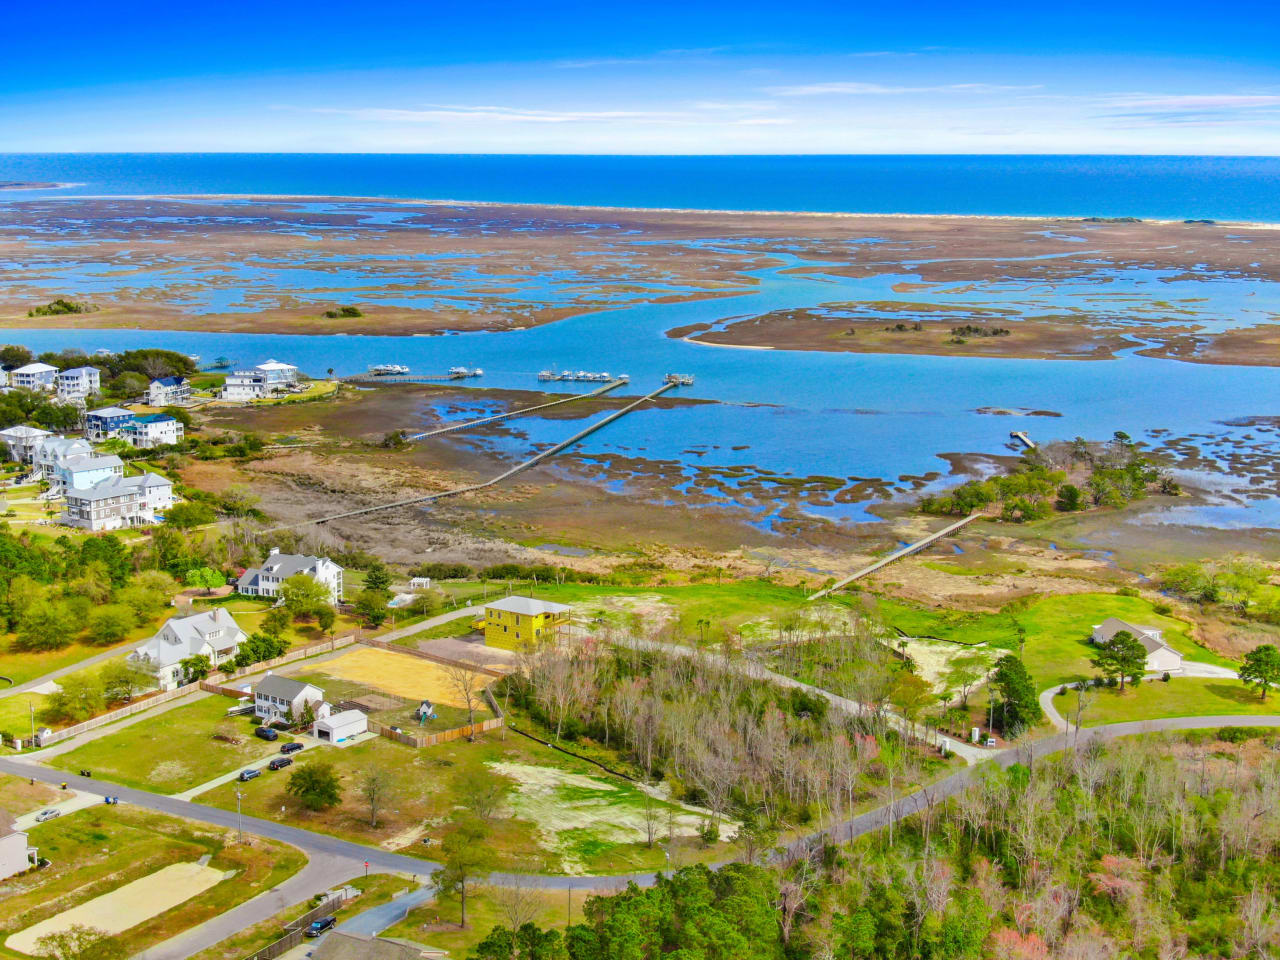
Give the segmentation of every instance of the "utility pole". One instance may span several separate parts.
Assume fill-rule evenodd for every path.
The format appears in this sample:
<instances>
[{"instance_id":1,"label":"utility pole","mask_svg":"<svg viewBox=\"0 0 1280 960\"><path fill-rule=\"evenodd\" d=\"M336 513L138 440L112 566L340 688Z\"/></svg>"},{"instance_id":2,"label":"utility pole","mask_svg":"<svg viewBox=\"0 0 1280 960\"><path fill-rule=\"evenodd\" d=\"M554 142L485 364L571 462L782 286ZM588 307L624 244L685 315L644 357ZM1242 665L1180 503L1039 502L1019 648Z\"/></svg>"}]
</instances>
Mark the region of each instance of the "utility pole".
<instances>
[{"instance_id":1,"label":"utility pole","mask_svg":"<svg viewBox=\"0 0 1280 960\"><path fill-rule=\"evenodd\" d=\"M236 789L235 794L237 801L238 842L243 842L242 820L241 809L241 802L243 795L239 789Z\"/></svg>"},{"instance_id":2,"label":"utility pole","mask_svg":"<svg viewBox=\"0 0 1280 960\"><path fill-rule=\"evenodd\" d=\"M31 728L31 740L33 747L35 742L35 732L34 709L34 701L29 700L29 704Z\"/></svg>"}]
</instances>

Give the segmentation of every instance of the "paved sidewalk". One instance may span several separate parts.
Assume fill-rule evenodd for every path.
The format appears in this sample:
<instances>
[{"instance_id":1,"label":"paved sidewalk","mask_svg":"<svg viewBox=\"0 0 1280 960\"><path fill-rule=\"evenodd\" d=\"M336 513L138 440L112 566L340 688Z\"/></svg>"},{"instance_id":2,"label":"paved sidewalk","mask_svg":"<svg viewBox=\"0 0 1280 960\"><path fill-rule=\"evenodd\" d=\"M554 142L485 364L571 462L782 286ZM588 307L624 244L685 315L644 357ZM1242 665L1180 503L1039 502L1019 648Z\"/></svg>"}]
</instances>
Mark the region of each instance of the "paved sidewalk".
<instances>
[{"instance_id":1,"label":"paved sidewalk","mask_svg":"<svg viewBox=\"0 0 1280 960\"><path fill-rule=\"evenodd\" d=\"M19 685L0 690L0 699L27 692L50 681L104 662L111 659L125 656L138 645L139 641L132 641L112 648L48 673Z\"/></svg>"}]
</instances>

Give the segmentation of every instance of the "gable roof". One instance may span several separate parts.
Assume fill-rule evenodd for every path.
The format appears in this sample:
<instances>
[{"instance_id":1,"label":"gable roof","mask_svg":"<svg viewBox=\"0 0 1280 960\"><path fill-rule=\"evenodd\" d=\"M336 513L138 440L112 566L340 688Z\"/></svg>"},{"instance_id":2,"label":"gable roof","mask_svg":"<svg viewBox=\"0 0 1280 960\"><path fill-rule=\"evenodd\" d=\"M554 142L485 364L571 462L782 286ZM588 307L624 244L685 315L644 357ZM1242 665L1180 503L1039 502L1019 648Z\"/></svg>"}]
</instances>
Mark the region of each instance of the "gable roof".
<instances>
[{"instance_id":1,"label":"gable roof","mask_svg":"<svg viewBox=\"0 0 1280 960\"><path fill-rule=\"evenodd\" d=\"M176 422L176 418L166 414L148 414L135 417L136 424L151 424L167 422Z\"/></svg>"},{"instance_id":2,"label":"gable roof","mask_svg":"<svg viewBox=\"0 0 1280 960\"><path fill-rule=\"evenodd\" d=\"M266 362L256 365L255 369L263 371L297 369L295 365L289 364L272 359L266 360Z\"/></svg>"},{"instance_id":3,"label":"gable roof","mask_svg":"<svg viewBox=\"0 0 1280 960\"><path fill-rule=\"evenodd\" d=\"M272 554L262 564L259 571L284 579L299 573L310 573L317 569L322 560L327 559L308 555L278 554Z\"/></svg>"},{"instance_id":4,"label":"gable roof","mask_svg":"<svg viewBox=\"0 0 1280 960\"><path fill-rule=\"evenodd\" d=\"M169 619L146 644L138 647L133 654L135 658L145 658L161 666L169 666L198 653L211 630L220 629L232 631L212 642L216 649L224 650L238 643L244 636L244 632L225 608L217 607L211 610L185 617Z\"/></svg>"},{"instance_id":5,"label":"gable roof","mask_svg":"<svg viewBox=\"0 0 1280 960\"><path fill-rule=\"evenodd\" d=\"M10 439L26 439L53 436L51 432L38 428L25 425L17 425L0 431L0 437L4 437Z\"/></svg>"},{"instance_id":6,"label":"gable roof","mask_svg":"<svg viewBox=\"0 0 1280 960\"><path fill-rule=\"evenodd\" d=\"M71 375L78 376L85 374L95 374L100 375L99 368L91 366L82 366L62 370L59 376L67 376Z\"/></svg>"},{"instance_id":7,"label":"gable roof","mask_svg":"<svg viewBox=\"0 0 1280 960\"><path fill-rule=\"evenodd\" d=\"M123 469L123 461L117 455L102 455L82 454L78 455L67 456L60 466L64 469L72 471L99 469L119 467Z\"/></svg>"},{"instance_id":8,"label":"gable roof","mask_svg":"<svg viewBox=\"0 0 1280 960\"><path fill-rule=\"evenodd\" d=\"M34 362L15 369L10 373L17 374L31 374L53 372L57 372L58 368L41 362Z\"/></svg>"},{"instance_id":9,"label":"gable roof","mask_svg":"<svg viewBox=\"0 0 1280 960\"><path fill-rule=\"evenodd\" d=\"M323 691L314 685L279 675L271 674L260 681L254 689L255 696L259 695L276 697L291 702L295 700L307 689L315 690L323 696Z\"/></svg>"},{"instance_id":10,"label":"gable roof","mask_svg":"<svg viewBox=\"0 0 1280 960\"><path fill-rule=\"evenodd\" d=\"M1141 643L1148 654L1164 649L1177 653L1163 638L1159 628L1135 625L1115 617L1110 617L1094 628L1094 637L1101 642L1108 642L1119 632L1128 631Z\"/></svg>"},{"instance_id":11,"label":"gable roof","mask_svg":"<svg viewBox=\"0 0 1280 960\"><path fill-rule=\"evenodd\" d=\"M160 386L171 387L184 385L187 381L186 378L179 376L168 376L170 377L157 378L151 381L151 386L160 385Z\"/></svg>"},{"instance_id":12,"label":"gable roof","mask_svg":"<svg viewBox=\"0 0 1280 960\"><path fill-rule=\"evenodd\" d=\"M127 477L117 476L108 477L98 481L87 488L66 491L67 500L86 500L91 501L105 499L130 493L142 493L149 489L165 486L172 487L172 482L156 474L148 472L140 476Z\"/></svg>"},{"instance_id":13,"label":"gable roof","mask_svg":"<svg viewBox=\"0 0 1280 960\"><path fill-rule=\"evenodd\" d=\"M545 614L567 613L571 608L567 605L520 596L512 596L486 604L486 609L490 608L512 613L533 616Z\"/></svg>"}]
</instances>

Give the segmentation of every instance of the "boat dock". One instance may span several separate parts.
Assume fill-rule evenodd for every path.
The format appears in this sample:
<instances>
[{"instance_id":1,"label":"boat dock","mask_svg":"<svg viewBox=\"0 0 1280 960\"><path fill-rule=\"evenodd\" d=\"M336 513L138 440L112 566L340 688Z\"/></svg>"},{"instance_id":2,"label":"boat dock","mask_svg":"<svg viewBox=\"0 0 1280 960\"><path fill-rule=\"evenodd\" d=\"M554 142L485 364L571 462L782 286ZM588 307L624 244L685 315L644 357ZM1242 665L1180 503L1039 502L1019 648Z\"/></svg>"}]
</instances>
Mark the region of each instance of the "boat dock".
<instances>
[{"instance_id":1,"label":"boat dock","mask_svg":"<svg viewBox=\"0 0 1280 960\"><path fill-rule=\"evenodd\" d=\"M416 441L440 435L464 430L529 414L565 403L597 397L620 387L629 382L624 379L618 379L586 394L569 396L545 403L449 425L441 428L406 436L408 441Z\"/></svg>"},{"instance_id":2,"label":"boat dock","mask_svg":"<svg viewBox=\"0 0 1280 960\"><path fill-rule=\"evenodd\" d=\"M897 560L926 547L951 534L976 520L981 518L982 514L970 514L970 515L914 543L910 544L838 581L830 586L811 595L806 599L810 601L816 600L839 590L845 586L882 568Z\"/></svg>"},{"instance_id":3,"label":"boat dock","mask_svg":"<svg viewBox=\"0 0 1280 960\"><path fill-rule=\"evenodd\" d=\"M1033 442L1025 432L1019 431L1010 431L1010 437L1023 443L1027 449L1036 449L1037 445Z\"/></svg>"},{"instance_id":4,"label":"boat dock","mask_svg":"<svg viewBox=\"0 0 1280 960\"><path fill-rule=\"evenodd\" d=\"M489 480L435 493L348 511L311 520L277 526L262 532L269 533L314 524L323 524L403 507L433 502L441 499L484 489L500 483L563 451L639 407L652 401L662 394L681 385L669 379L656 389L573 434L568 438L532 456Z\"/></svg>"},{"instance_id":5,"label":"boat dock","mask_svg":"<svg viewBox=\"0 0 1280 960\"><path fill-rule=\"evenodd\" d=\"M483 376L483 370L479 368L454 367L444 374L437 375L419 374L389 374L375 373L371 371L337 378L340 382L349 383L422 383L460 380Z\"/></svg>"},{"instance_id":6,"label":"boat dock","mask_svg":"<svg viewBox=\"0 0 1280 960\"><path fill-rule=\"evenodd\" d=\"M626 374L620 374L612 377L608 372L571 371L567 370L557 372L555 369L542 370L538 375L539 381L548 382L607 382L615 380L625 382L631 378Z\"/></svg>"}]
</instances>

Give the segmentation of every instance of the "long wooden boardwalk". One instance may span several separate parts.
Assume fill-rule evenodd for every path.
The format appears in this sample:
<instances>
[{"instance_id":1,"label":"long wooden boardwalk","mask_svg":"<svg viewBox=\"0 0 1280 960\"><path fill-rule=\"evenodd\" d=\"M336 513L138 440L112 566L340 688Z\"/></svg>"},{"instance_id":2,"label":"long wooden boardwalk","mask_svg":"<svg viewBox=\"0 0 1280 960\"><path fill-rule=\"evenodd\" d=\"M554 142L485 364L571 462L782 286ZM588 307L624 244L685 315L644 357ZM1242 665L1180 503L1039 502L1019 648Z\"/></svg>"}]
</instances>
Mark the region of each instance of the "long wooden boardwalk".
<instances>
[{"instance_id":1,"label":"long wooden boardwalk","mask_svg":"<svg viewBox=\"0 0 1280 960\"><path fill-rule=\"evenodd\" d=\"M614 390L630 381L618 379L585 394L574 395L541 404L450 425L440 428L407 436L407 440L416 441L440 435L464 430L496 422L529 414L565 403L592 398Z\"/></svg>"},{"instance_id":2,"label":"long wooden boardwalk","mask_svg":"<svg viewBox=\"0 0 1280 960\"><path fill-rule=\"evenodd\" d=\"M838 581L830 586L811 595L807 599L812 601L839 590L850 583L874 572L897 560L926 547L960 529L972 522L981 518L982 514L972 514L914 543L910 544Z\"/></svg>"},{"instance_id":3,"label":"long wooden boardwalk","mask_svg":"<svg viewBox=\"0 0 1280 960\"><path fill-rule=\"evenodd\" d=\"M680 384L667 382L650 393L615 411L562 441L540 452L505 471L497 476L485 481L431 494L414 497L379 505L351 510L315 519L277 526L263 532L268 533L315 524L322 524L402 507L431 502L445 498L483 489L496 485L575 444L640 406L651 401Z\"/></svg>"}]
</instances>

